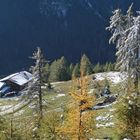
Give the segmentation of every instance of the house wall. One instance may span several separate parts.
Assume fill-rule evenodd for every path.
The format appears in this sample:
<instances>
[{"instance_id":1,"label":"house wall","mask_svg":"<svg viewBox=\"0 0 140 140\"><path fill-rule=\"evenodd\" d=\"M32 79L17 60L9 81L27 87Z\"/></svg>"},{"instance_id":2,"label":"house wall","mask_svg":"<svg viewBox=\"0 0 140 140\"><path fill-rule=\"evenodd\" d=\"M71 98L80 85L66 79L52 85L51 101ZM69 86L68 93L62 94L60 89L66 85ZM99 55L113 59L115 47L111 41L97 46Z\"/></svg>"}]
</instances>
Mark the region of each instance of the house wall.
<instances>
[{"instance_id":1,"label":"house wall","mask_svg":"<svg viewBox=\"0 0 140 140\"><path fill-rule=\"evenodd\" d=\"M23 88L22 87L8 80L4 82L11 87L11 91L19 91Z\"/></svg>"}]
</instances>

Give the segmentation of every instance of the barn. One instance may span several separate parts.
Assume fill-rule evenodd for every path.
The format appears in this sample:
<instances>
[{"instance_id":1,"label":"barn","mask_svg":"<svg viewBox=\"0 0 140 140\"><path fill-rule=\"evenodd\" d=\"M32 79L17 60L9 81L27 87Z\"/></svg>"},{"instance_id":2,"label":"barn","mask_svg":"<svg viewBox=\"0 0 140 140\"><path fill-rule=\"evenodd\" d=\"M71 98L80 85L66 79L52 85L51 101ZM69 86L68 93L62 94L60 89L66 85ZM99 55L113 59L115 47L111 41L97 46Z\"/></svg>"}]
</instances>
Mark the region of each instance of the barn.
<instances>
[{"instance_id":1,"label":"barn","mask_svg":"<svg viewBox=\"0 0 140 140\"><path fill-rule=\"evenodd\" d=\"M10 75L0 80L0 95L1 97L6 95L7 94L11 92L15 93L20 91L25 88L25 87L28 83L28 82L32 80L33 77L32 74L26 71L20 71L22 72L18 72Z\"/></svg>"}]
</instances>

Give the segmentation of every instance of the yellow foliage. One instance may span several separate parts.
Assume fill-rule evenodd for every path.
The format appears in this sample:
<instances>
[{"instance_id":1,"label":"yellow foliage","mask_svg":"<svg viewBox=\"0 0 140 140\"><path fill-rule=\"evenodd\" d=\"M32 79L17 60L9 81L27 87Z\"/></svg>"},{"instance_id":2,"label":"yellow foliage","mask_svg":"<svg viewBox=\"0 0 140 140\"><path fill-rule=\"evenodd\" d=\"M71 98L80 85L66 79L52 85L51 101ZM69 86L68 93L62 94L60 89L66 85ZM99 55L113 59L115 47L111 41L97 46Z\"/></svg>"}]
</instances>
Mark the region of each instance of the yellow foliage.
<instances>
[{"instance_id":1,"label":"yellow foliage","mask_svg":"<svg viewBox=\"0 0 140 140\"><path fill-rule=\"evenodd\" d=\"M70 94L72 98L72 102L69 106L69 110L66 118L63 123L61 128L58 129L59 133L62 137L63 139L78 140L87 140L90 134L90 139L91 137L91 133L93 132L93 128L94 124L92 118L94 115L94 111L92 110L90 110L94 103L94 97L88 94L88 87L89 81L87 76L83 77L83 73L81 70L81 77L78 79L77 80L74 76L73 79L73 83Z\"/></svg>"}]
</instances>

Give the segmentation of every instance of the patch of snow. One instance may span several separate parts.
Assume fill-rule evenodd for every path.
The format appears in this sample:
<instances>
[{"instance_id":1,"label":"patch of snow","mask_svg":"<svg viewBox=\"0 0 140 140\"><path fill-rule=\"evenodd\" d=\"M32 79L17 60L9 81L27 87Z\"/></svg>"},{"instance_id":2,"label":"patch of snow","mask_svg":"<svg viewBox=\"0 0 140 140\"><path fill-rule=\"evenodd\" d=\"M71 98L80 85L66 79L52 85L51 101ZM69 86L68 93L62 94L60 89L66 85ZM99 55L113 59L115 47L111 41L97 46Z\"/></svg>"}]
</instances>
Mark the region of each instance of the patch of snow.
<instances>
[{"instance_id":1,"label":"patch of snow","mask_svg":"<svg viewBox=\"0 0 140 140\"><path fill-rule=\"evenodd\" d=\"M36 127L31 130L34 132L39 128Z\"/></svg>"},{"instance_id":2,"label":"patch of snow","mask_svg":"<svg viewBox=\"0 0 140 140\"><path fill-rule=\"evenodd\" d=\"M114 123L112 122L108 122L110 123L102 124L96 124L97 129L98 128L103 127L104 128L109 127L113 127L114 125Z\"/></svg>"},{"instance_id":3,"label":"patch of snow","mask_svg":"<svg viewBox=\"0 0 140 140\"><path fill-rule=\"evenodd\" d=\"M53 85L55 85L65 83L65 81L60 81L62 82L56 82L50 83Z\"/></svg>"},{"instance_id":4,"label":"patch of snow","mask_svg":"<svg viewBox=\"0 0 140 140\"><path fill-rule=\"evenodd\" d=\"M53 101L56 99L54 98L50 99Z\"/></svg>"},{"instance_id":5,"label":"patch of snow","mask_svg":"<svg viewBox=\"0 0 140 140\"><path fill-rule=\"evenodd\" d=\"M94 80L98 80L101 81L105 79L105 76L104 78L102 73L99 73L94 75L96 79Z\"/></svg>"},{"instance_id":6,"label":"patch of snow","mask_svg":"<svg viewBox=\"0 0 140 140\"><path fill-rule=\"evenodd\" d=\"M41 86L42 89L46 89L46 86Z\"/></svg>"},{"instance_id":7,"label":"patch of snow","mask_svg":"<svg viewBox=\"0 0 140 140\"><path fill-rule=\"evenodd\" d=\"M135 104L134 103L134 102L130 100L127 102L131 105Z\"/></svg>"},{"instance_id":8,"label":"patch of snow","mask_svg":"<svg viewBox=\"0 0 140 140\"><path fill-rule=\"evenodd\" d=\"M59 98L57 97L62 97L66 95L64 94L59 94L55 97Z\"/></svg>"},{"instance_id":9,"label":"patch of snow","mask_svg":"<svg viewBox=\"0 0 140 140\"><path fill-rule=\"evenodd\" d=\"M108 111L112 112L116 110L117 109L113 108Z\"/></svg>"},{"instance_id":10,"label":"patch of snow","mask_svg":"<svg viewBox=\"0 0 140 140\"><path fill-rule=\"evenodd\" d=\"M108 127L114 126L114 122L108 122L110 123L106 123L105 126Z\"/></svg>"},{"instance_id":11,"label":"patch of snow","mask_svg":"<svg viewBox=\"0 0 140 140\"><path fill-rule=\"evenodd\" d=\"M57 108L52 110L46 111L49 112L60 112L64 110L61 108Z\"/></svg>"},{"instance_id":12,"label":"patch of snow","mask_svg":"<svg viewBox=\"0 0 140 140\"><path fill-rule=\"evenodd\" d=\"M4 111L12 107L12 105L3 105L5 106L0 106L0 111Z\"/></svg>"},{"instance_id":13,"label":"patch of snow","mask_svg":"<svg viewBox=\"0 0 140 140\"><path fill-rule=\"evenodd\" d=\"M97 129L98 128L103 127L105 126L102 124L96 124Z\"/></svg>"},{"instance_id":14,"label":"patch of snow","mask_svg":"<svg viewBox=\"0 0 140 140\"><path fill-rule=\"evenodd\" d=\"M132 139L126 138L122 139L125 140L130 140Z\"/></svg>"},{"instance_id":15,"label":"patch of snow","mask_svg":"<svg viewBox=\"0 0 140 140\"><path fill-rule=\"evenodd\" d=\"M30 101L31 100L26 100L28 101L24 100L19 103L18 104L9 106L10 107L6 106L8 107L5 111L5 107L3 111L2 109L0 112L0 115L3 115L15 112L17 110L18 110L26 105L28 105Z\"/></svg>"},{"instance_id":16,"label":"patch of snow","mask_svg":"<svg viewBox=\"0 0 140 140\"><path fill-rule=\"evenodd\" d=\"M33 99L37 99L38 97L38 95L34 95L33 98Z\"/></svg>"},{"instance_id":17,"label":"patch of snow","mask_svg":"<svg viewBox=\"0 0 140 140\"><path fill-rule=\"evenodd\" d=\"M21 110L17 112L13 115L16 116L20 115L24 113L24 110Z\"/></svg>"},{"instance_id":18,"label":"patch of snow","mask_svg":"<svg viewBox=\"0 0 140 140\"><path fill-rule=\"evenodd\" d=\"M94 74L94 75L96 79L94 80L105 80L106 79L111 81L112 82L114 83L112 84L117 84L125 80L127 76L126 73L116 72L103 72L105 73L100 73Z\"/></svg>"},{"instance_id":19,"label":"patch of snow","mask_svg":"<svg viewBox=\"0 0 140 140\"><path fill-rule=\"evenodd\" d=\"M113 115L108 114L105 116L100 116L96 117L96 120L99 121L111 120L113 117Z\"/></svg>"},{"instance_id":20,"label":"patch of snow","mask_svg":"<svg viewBox=\"0 0 140 140\"><path fill-rule=\"evenodd\" d=\"M14 101L12 100L17 101L21 100L20 99L20 97L14 97L10 98L0 98L0 101L8 101L6 102L10 101Z\"/></svg>"},{"instance_id":21,"label":"patch of snow","mask_svg":"<svg viewBox=\"0 0 140 140\"><path fill-rule=\"evenodd\" d=\"M30 104L29 103L29 108L33 109L36 108L36 104L34 103Z\"/></svg>"},{"instance_id":22,"label":"patch of snow","mask_svg":"<svg viewBox=\"0 0 140 140\"><path fill-rule=\"evenodd\" d=\"M92 94L93 93L95 89L89 89L91 90L87 93Z\"/></svg>"}]
</instances>

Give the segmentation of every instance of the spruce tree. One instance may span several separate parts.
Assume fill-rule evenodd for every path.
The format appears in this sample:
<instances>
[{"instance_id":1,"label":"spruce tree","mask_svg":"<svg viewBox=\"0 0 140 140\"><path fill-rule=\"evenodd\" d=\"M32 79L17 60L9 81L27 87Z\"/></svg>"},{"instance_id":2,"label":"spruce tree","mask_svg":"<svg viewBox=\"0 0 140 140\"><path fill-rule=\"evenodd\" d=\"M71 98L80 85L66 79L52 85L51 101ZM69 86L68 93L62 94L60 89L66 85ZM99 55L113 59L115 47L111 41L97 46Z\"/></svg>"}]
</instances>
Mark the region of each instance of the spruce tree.
<instances>
[{"instance_id":1,"label":"spruce tree","mask_svg":"<svg viewBox=\"0 0 140 140\"><path fill-rule=\"evenodd\" d=\"M114 71L114 64L110 63L112 62L107 62L103 67L103 71L107 72L112 71Z\"/></svg>"},{"instance_id":2,"label":"spruce tree","mask_svg":"<svg viewBox=\"0 0 140 140\"><path fill-rule=\"evenodd\" d=\"M77 77L81 76L80 75L80 67L78 63L74 66L72 73L72 76Z\"/></svg>"},{"instance_id":3,"label":"spruce tree","mask_svg":"<svg viewBox=\"0 0 140 140\"><path fill-rule=\"evenodd\" d=\"M101 63L97 63L93 68L94 73L104 72L102 71L104 71L102 65L99 64Z\"/></svg>"},{"instance_id":4,"label":"spruce tree","mask_svg":"<svg viewBox=\"0 0 140 140\"><path fill-rule=\"evenodd\" d=\"M50 67L49 63L46 63L44 67L43 68L42 79L43 77L43 82L47 83L49 79L50 69Z\"/></svg>"},{"instance_id":5,"label":"spruce tree","mask_svg":"<svg viewBox=\"0 0 140 140\"><path fill-rule=\"evenodd\" d=\"M33 92L37 92L34 94L37 95L38 101L38 107L39 119L42 119L43 115L42 100L42 94L43 94L41 86L43 86L43 77L42 75L45 61L42 53L40 48L38 47L36 52L34 52L32 57L31 57L34 61L35 59L35 66L32 66L31 69L33 76L33 81L34 79L33 83L34 81L35 91Z\"/></svg>"},{"instance_id":6,"label":"spruce tree","mask_svg":"<svg viewBox=\"0 0 140 140\"><path fill-rule=\"evenodd\" d=\"M128 46L130 51L128 53L128 59L126 60L129 60L129 69L131 76L133 76L134 83L136 92L138 92L138 72L139 74L138 70L139 62L138 64L139 59L139 55L140 41L140 15L138 15L138 16L134 18L134 24L129 30L129 32L126 40L125 43L124 47L127 47Z\"/></svg>"},{"instance_id":7,"label":"spruce tree","mask_svg":"<svg viewBox=\"0 0 140 140\"><path fill-rule=\"evenodd\" d=\"M33 133L32 135L33 139L38 139L39 136L38 135L37 131L39 128L41 124L41 121L43 117L43 99L42 101L43 92L41 87L45 84L43 84L43 79L42 75L45 62L43 55L40 48L38 46L37 51L34 52L32 57L31 57L34 61L35 59L35 65L30 67L33 77L31 81L30 81L28 85L27 89L26 93L27 92L29 98L34 105L35 107L33 111L34 115L34 124Z\"/></svg>"},{"instance_id":8,"label":"spruce tree","mask_svg":"<svg viewBox=\"0 0 140 140\"><path fill-rule=\"evenodd\" d=\"M55 60L51 63L50 67L50 71L49 80L51 82L59 81L59 77L58 68L58 64L56 60Z\"/></svg>"},{"instance_id":9,"label":"spruce tree","mask_svg":"<svg viewBox=\"0 0 140 140\"><path fill-rule=\"evenodd\" d=\"M67 68L68 70L68 65L66 60L64 56L59 59L54 61L53 61L50 67L50 71L49 80L50 82L63 81L70 79L69 78Z\"/></svg>"},{"instance_id":10,"label":"spruce tree","mask_svg":"<svg viewBox=\"0 0 140 140\"><path fill-rule=\"evenodd\" d=\"M67 72L68 68L68 64L66 59L63 55L58 61L59 65L59 73L60 75L59 80L61 81L65 81L69 79L68 74L68 70Z\"/></svg>"},{"instance_id":11,"label":"spruce tree","mask_svg":"<svg viewBox=\"0 0 140 140\"><path fill-rule=\"evenodd\" d=\"M126 19L125 15L123 15L121 10L120 9L116 9L118 10L113 11L113 15L110 19L110 26L105 29L109 30L112 34L112 35L109 41L109 43L117 44L116 45L117 53L116 51L117 60L116 67L120 69L122 71L124 71L126 69L126 65L124 65L122 57L124 57L124 56L126 52L126 48L124 48L124 41L126 37L126 34L124 33L126 29L126 28L125 24L126 25L125 21L126 23Z\"/></svg>"},{"instance_id":12,"label":"spruce tree","mask_svg":"<svg viewBox=\"0 0 140 140\"><path fill-rule=\"evenodd\" d=\"M133 134L130 134L131 136L133 135L133 139L137 139L136 133L137 129L137 114L139 98L138 84L139 79L138 78L139 70L138 72L139 62L139 58L140 38L140 15L139 15L135 17L133 15L132 9L132 5L131 5L128 10L126 15L122 15L124 14L120 13L120 10L116 10L111 18L110 26L108 29L112 31L113 34L110 40L111 42L116 43L117 53L116 52L117 58L117 62L116 66L122 71L126 71L128 75L127 91L127 98L129 98L129 100L127 100L127 105L130 106L130 102L132 103L131 106L131 108L128 107L125 111L125 118L128 123L126 125L129 130L134 129ZM134 87L132 91L130 91L129 87ZM130 84L133 80L133 85L131 84L130 86ZM124 113L124 109L120 111Z\"/></svg>"},{"instance_id":13,"label":"spruce tree","mask_svg":"<svg viewBox=\"0 0 140 140\"><path fill-rule=\"evenodd\" d=\"M74 67L75 66L71 63L68 68L68 69L69 81L71 79Z\"/></svg>"},{"instance_id":14,"label":"spruce tree","mask_svg":"<svg viewBox=\"0 0 140 140\"><path fill-rule=\"evenodd\" d=\"M80 69L84 70L83 71L84 76L85 75L89 75L93 73L92 65L88 57L84 54L83 54L81 58L80 65Z\"/></svg>"}]
</instances>

